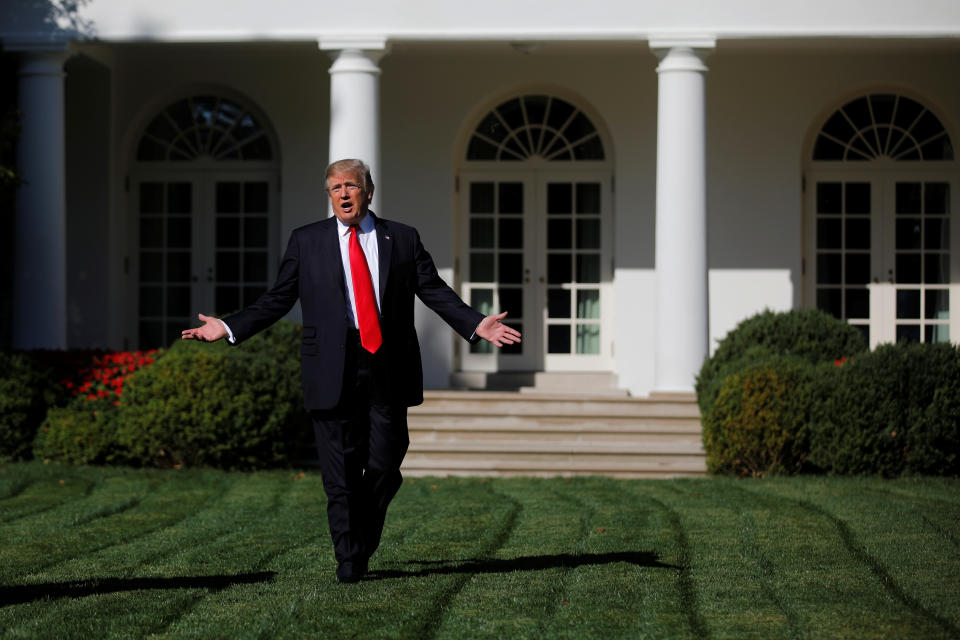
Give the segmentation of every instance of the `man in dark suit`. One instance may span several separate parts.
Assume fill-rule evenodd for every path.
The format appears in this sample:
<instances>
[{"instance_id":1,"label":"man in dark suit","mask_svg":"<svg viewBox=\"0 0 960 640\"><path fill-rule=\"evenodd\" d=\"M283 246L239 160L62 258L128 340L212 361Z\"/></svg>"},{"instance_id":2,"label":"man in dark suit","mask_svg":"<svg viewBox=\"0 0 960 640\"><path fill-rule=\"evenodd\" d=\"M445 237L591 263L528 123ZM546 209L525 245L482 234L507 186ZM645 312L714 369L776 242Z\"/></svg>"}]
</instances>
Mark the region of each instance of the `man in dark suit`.
<instances>
[{"instance_id":1,"label":"man in dark suit","mask_svg":"<svg viewBox=\"0 0 960 640\"><path fill-rule=\"evenodd\" d=\"M326 187L336 216L293 230L274 285L251 306L222 320L199 314L203 326L183 331L181 338L214 341L224 338L236 345L280 319L300 300L303 320L302 381L305 406L313 418L323 483L328 499L328 520L338 566L337 577L340 582L357 582L367 570L369 558L378 547L388 505L403 482L399 468L408 447L407 408L423 402L422 364L414 320L414 296L418 297L467 341L487 340L499 347L521 341L519 332L501 323L506 313L486 317L467 306L440 277L415 228L377 217L368 208L375 190L369 168L363 161L350 159L332 163L326 171Z\"/></svg>"}]
</instances>

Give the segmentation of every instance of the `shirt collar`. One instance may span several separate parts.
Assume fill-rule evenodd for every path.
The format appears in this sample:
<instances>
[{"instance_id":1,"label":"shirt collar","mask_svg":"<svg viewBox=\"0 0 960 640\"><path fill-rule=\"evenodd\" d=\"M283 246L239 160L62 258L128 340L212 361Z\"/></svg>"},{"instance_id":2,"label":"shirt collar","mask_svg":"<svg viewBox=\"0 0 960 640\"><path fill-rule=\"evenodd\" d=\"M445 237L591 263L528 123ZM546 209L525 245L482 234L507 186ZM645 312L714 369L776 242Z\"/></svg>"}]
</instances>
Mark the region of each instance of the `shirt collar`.
<instances>
[{"instance_id":1,"label":"shirt collar","mask_svg":"<svg viewBox=\"0 0 960 640\"><path fill-rule=\"evenodd\" d=\"M369 211L367 213L359 224L359 233L368 233L374 231L375 227L375 222L373 213ZM350 231L350 226L341 222L339 218L335 218L337 222L338 229L338 233L341 237L347 235Z\"/></svg>"}]
</instances>

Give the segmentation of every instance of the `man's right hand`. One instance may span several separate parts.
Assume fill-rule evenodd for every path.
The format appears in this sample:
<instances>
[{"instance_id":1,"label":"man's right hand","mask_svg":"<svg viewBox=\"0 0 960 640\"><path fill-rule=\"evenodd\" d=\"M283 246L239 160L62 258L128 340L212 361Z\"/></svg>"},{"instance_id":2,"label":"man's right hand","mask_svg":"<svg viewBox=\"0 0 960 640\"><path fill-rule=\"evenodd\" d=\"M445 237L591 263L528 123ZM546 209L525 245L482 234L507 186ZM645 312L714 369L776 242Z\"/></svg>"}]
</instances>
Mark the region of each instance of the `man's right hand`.
<instances>
[{"instance_id":1,"label":"man's right hand","mask_svg":"<svg viewBox=\"0 0 960 640\"><path fill-rule=\"evenodd\" d=\"M200 327L182 331L182 339L193 339L206 342L213 342L221 339L227 337L227 332L222 323L219 319L203 315L198 313L198 317L204 324Z\"/></svg>"}]
</instances>

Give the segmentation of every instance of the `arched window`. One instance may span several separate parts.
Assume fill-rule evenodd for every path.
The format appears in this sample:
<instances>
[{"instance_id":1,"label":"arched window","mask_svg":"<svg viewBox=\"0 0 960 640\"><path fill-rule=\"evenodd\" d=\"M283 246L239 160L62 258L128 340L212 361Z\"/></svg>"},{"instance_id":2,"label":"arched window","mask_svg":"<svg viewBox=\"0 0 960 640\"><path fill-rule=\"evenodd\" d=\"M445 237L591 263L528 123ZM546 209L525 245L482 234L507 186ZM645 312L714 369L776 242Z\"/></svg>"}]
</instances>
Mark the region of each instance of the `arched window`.
<instances>
[{"instance_id":1,"label":"arched window","mask_svg":"<svg viewBox=\"0 0 960 640\"><path fill-rule=\"evenodd\" d=\"M254 115L235 102L220 96L200 95L186 98L169 105L150 122L140 140L137 151L137 161L144 162L169 161L190 161L198 159L210 159L220 161L242 160L268 161L273 158L272 148L265 130Z\"/></svg>"},{"instance_id":2,"label":"arched window","mask_svg":"<svg viewBox=\"0 0 960 640\"><path fill-rule=\"evenodd\" d=\"M829 118L817 137L813 153L813 161L865 161L881 158L890 158L897 161L953 160L953 148L945 127L931 111L916 101L901 95L878 93L855 98L839 109Z\"/></svg>"},{"instance_id":3,"label":"arched window","mask_svg":"<svg viewBox=\"0 0 960 640\"><path fill-rule=\"evenodd\" d=\"M467 161L521 161L533 157L541 157L551 161L592 160L605 160L603 144L596 127L584 113L569 103L559 98L545 95L523 95L505 101L489 112L480 122L472 134L467 150Z\"/></svg>"}]
</instances>

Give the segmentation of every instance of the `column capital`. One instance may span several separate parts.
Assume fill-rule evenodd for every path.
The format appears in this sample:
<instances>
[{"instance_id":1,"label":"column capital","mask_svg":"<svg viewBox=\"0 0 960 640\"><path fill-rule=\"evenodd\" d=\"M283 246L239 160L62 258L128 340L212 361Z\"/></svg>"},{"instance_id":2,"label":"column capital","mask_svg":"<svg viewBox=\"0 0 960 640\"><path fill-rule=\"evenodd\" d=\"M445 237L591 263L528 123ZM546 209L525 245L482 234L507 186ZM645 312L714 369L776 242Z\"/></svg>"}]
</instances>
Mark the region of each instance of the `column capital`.
<instances>
[{"instance_id":1,"label":"column capital","mask_svg":"<svg viewBox=\"0 0 960 640\"><path fill-rule=\"evenodd\" d=\"M384 36L330 36L321 38L318 42L319 49L328 53L334 60L335 65L341 58L350 58L358 61L360 57L366 58L376 66L380 59L389 52L389 43ZM363 71L361 68L345 69L346 70Z\"/></svg>"},{"instance_id":2,"label":"column capital","mask_svg":"<svg viewBox=\"0 0 960 640\"><path fill-rule=\"evenodd\" d=\"M650 37L649 42L650 48L660 61L657 71L659 73L671 71L689 71L704 72L708 70L703 61L716 49L716 38L712 36L666 36L664 37Z\"/></svg>"}]
</instances>

